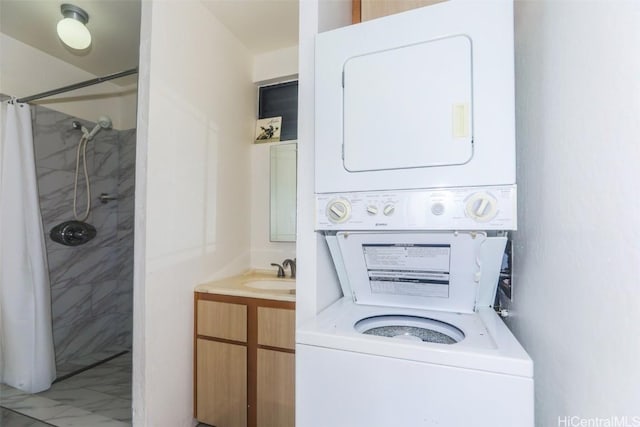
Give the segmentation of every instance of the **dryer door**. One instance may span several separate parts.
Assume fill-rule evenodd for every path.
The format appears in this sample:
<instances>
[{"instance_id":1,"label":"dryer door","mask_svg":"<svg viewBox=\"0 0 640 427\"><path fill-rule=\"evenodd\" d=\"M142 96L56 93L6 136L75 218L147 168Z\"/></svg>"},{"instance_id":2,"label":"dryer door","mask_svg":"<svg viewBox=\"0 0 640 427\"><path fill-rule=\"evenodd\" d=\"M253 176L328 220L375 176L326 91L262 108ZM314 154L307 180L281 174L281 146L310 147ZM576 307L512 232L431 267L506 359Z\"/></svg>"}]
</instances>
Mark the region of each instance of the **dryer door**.
<instances>
[{"instance_id":1,"label":"dryer door","mask_svg":"<svg viewBox=\"0 0 640 427\"><path fill-rule=\"evenodd\" d=\"M343 82L344 128L343 160L345 169L352 172L458 165L468 162L473 155L472 136L472 92L471 41L467 36L459 35L352 57L345 61Z\"/></svg>"},{"instance_id":2,"label":"dryer door","mask_svg":"<svg viewBox=\"0 0 640 427\"><path fill-rule=\"evenodd\" d=\"M314 77L315 121L315 193L331 193L486 186L515 184L515 143L513 25L512 1L446 1L433 5L317 34Z\"/></svg>"}]
</instances>

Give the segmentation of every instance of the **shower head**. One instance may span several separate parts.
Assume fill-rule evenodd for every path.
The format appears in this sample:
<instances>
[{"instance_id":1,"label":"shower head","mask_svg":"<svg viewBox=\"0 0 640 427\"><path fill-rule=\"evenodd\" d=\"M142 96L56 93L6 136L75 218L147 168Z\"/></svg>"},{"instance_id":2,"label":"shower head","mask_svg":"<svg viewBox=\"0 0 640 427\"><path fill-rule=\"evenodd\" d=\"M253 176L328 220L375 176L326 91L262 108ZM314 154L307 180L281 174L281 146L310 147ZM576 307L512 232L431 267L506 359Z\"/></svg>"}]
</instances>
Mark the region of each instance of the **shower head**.
<instances>
[{"instance_id":1,"label":"shower head","mask_svg":"<svg viewBox=\"0 0 640 427\"><path fill-rule=\"evenodd\" d=\"M87 133L86 129L83 129L85 138L88 140L92 140L95 135L102 129L108 129L112 127L112 123L111 119L107 116L100 116L97 121L96 125L90 133Z\"/></svg>"},{"instance_id":2,"label":"shower head","mask_svg":"<svg viewBox=\"0 0 640 427\"><path fill-rule=\"evenodd\" d=\"M100 116L97 121L97 123L101 128L108 129L112 127L112 122L109 116Z\"/></svg>"}]
</instances>

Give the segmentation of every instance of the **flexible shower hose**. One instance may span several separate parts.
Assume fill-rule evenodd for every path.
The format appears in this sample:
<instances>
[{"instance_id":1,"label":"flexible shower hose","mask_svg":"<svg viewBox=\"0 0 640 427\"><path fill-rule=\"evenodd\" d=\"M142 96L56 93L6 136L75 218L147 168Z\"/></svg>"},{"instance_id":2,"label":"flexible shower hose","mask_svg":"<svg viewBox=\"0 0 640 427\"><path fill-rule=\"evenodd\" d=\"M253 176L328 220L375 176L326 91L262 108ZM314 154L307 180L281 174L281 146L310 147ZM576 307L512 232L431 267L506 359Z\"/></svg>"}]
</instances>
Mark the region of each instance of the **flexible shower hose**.
<instances>
[{"instance_id":1,"label":"flexible shower hose","mask_svg":"<svg viewBox=\"0 0 640 427\"><path fill-rule=\"evenodd\" d=\"M91 207L91 196L89 175L88 175L86 159L86 149L88 141L89 141L86 136L82 136L78 145L76 156L76 165L74 181L73 210L75 219L79 221L85 221L89 215ZM86 188L86 198L87 200L85 214L81 217L79 217L77 211L77 198L78 176L80 161L80 154L82 151L82 159Z\"/></svg>"}]
</instances>

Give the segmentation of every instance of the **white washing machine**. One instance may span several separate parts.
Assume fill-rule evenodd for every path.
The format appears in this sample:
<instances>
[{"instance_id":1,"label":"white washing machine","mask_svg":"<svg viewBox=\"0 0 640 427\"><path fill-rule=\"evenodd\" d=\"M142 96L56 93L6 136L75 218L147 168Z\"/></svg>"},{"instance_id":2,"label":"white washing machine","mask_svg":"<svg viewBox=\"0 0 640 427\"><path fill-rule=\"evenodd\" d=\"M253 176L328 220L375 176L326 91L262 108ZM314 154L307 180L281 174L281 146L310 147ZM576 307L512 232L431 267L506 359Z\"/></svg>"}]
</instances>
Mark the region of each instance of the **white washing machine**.
<instances>
[{"instance_id":1,"label":"white washing machine","mask_svg":"<svg viewBox=\"0 0 640 427\"><path fill-rule=\"evenodd\" d=\"M327 240L345 296L308 322L297 327L296 361L297 425L305 427L344 427L433 426L458 427L533 426L533 367L531 359L492 308L506 237L479 232L350 232L326 233Z\"/></svg>"}]
</instances>

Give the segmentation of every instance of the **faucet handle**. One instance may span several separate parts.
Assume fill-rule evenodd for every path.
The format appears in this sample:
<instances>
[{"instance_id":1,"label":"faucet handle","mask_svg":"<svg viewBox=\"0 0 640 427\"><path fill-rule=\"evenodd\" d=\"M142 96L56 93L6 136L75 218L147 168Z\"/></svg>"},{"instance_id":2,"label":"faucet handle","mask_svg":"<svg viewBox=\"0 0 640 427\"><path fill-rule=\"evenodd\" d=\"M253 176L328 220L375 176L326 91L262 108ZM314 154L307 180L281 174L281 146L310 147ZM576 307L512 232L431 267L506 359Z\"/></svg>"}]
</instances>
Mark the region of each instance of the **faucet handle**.
<instances>
[{"instance_id":1,"label":"faucet handle","mask_svg":"<svg viewBox=\"0 0 640 427\"><path fill-rule=\"evenodd\" d=\"M285 259L283 263L283 266L286 268L290 268L291 274L291 278L296 278L296 264L295 259L293 260L289 259Z\"/></svg>"},{"instance_id":2,"label":"faucet handle","mask_svg":"<svg viewBox=\"0 0 640 427\"><path fill-rule=\"evenodd\" d=\"M276 263L271 263L271 266L275 266L279 268L278 269L277 277L285 277L285 273L283 267L280 265Z\"/></svg>"}]
</instances>

